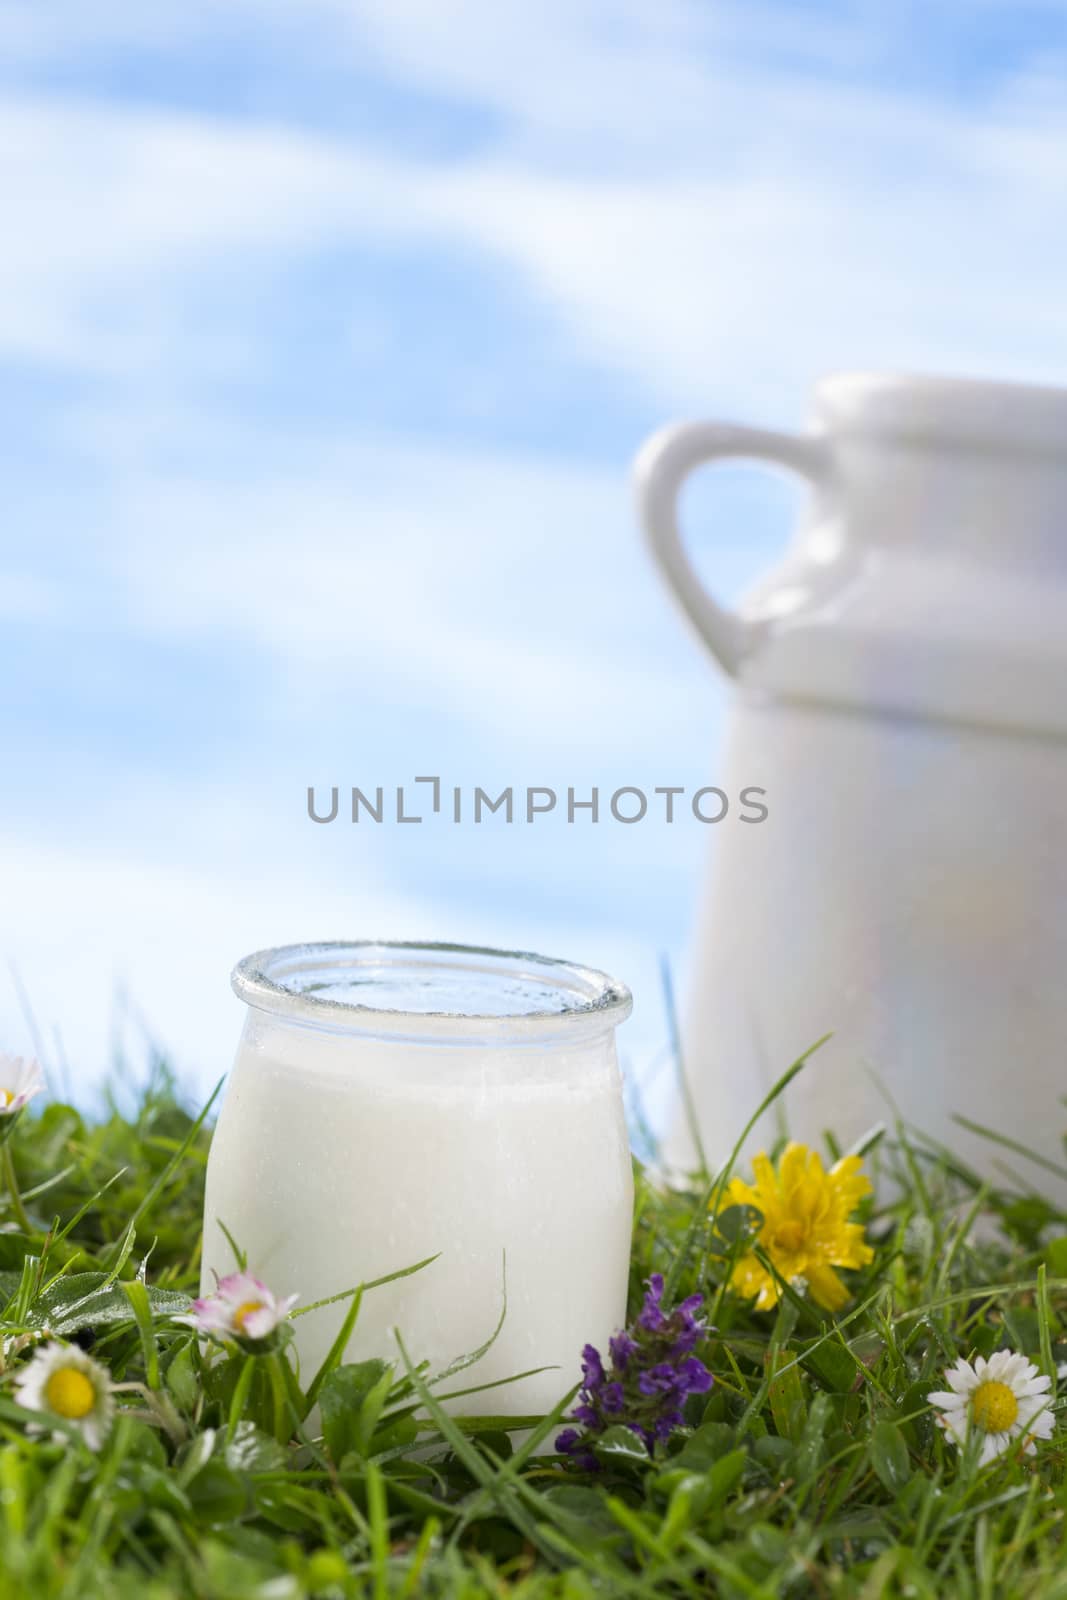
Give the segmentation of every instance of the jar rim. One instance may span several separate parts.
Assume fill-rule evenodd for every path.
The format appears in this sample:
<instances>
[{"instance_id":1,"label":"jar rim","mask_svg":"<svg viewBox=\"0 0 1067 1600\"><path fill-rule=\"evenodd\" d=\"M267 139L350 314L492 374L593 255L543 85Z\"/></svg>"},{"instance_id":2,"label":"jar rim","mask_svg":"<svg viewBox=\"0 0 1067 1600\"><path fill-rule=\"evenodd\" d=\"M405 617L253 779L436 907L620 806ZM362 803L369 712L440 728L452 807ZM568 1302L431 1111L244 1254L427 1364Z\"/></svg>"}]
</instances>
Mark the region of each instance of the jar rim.
<instances>
[{"instance_id":1,"label":"jar rim","mask_svg":"<svg viewBox=\"0 0 1067 1600\"><path fill-rule=\"evenodd\" d=\"M328 941L273 947L254 952L237 963L230 978L235 995L251 1007L298 1023L336 1031L459 1042L464 1041L534 1043L559 1035L602 1031L622 1023L633 1009L630 989L597 969L528 952L507 952L488 947L416 941L356 940Z\"/></svg>"}]
</instances>

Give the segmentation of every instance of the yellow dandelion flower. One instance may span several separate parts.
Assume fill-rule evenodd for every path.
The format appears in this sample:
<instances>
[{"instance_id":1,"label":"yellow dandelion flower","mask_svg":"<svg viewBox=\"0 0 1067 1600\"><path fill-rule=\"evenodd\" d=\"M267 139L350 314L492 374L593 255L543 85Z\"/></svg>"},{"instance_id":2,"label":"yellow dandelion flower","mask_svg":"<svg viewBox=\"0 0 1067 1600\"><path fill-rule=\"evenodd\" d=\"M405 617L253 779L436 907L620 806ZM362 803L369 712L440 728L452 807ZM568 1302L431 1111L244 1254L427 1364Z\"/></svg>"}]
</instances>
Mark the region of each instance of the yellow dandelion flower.
<instances>
[{"instance_id":1,"label":"yellow dandelion flower","mask_svg":"<svg viewBox=\"0 0 1067 1600\"><path fill-rule=\"evenodd\" d=\"M816 1304L834 1312L845 1304L850 1294L834 1268L860 1268L873 1258L873 1250L865 1243L863 1226L848 1220L860 1200L872 1191L858 1156L843 1157L827 1172L818 1154L803 1144L789 1143L780 1159L777 1172L765 1152L753 1158L754 1183L750 1184L733 1177L726 1192L725 1205L750 1205L763 1216L756 1242L785 1281L804 1285ZM757 1310L771 1309L780 1297L780 1285L752 1251L739 1259L730 1278L732 1288L744 1298L755 1298Z\"/></svg>"}]
</instances>

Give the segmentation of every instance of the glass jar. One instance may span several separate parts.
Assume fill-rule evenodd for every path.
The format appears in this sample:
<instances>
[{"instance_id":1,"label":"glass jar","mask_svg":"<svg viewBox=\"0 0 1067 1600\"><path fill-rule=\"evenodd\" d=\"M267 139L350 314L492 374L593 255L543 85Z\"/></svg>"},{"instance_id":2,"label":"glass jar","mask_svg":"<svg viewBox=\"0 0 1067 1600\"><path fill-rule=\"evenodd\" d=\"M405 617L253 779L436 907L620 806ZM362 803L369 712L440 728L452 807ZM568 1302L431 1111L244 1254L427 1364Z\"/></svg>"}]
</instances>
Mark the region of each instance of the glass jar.
<instances>
[{"instance_id":1,"label":"glass jar","mask_svg":"<svg viewBox=\"0 0 1067 1600\"><path fill-rule=\"evenodd\" d=\"M633 1007L629 991L600 972L537 956L455 946L356 942L295 946L254 953L235 967L232 987L249 1008L209 1156L203 1252L204 1292L237 1265L224 1228L247 1255L248 1267L279 1295L298 1294L303 1306L437 1255L431 1266L366 1294L345 1359L397 1358L396 1327L413 1361L428 1361L431 1375L486 1342L506 1305L504 1323L492 1347L452 1387L491 1383L536 1368L554 1368L459 1402L467 1414L547 1412L579 1377L582 1345L604 1344L624 1320L632 1217L632 1177L614 1035ZM347 1301L299 1316L292 1325L305 1383L329 1350L348 1308Z\"/></svg>"}]
</instances>

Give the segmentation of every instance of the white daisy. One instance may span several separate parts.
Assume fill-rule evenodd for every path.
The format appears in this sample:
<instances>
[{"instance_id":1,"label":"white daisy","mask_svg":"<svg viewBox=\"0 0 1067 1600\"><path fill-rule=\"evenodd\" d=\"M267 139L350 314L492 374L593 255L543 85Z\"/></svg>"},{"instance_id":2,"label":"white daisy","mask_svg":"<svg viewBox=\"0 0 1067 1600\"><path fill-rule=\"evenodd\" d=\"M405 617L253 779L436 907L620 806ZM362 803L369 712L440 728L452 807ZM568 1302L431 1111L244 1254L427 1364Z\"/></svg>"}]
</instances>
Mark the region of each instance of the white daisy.
<instances>
[{"instance_id":1,"label":"white daisy","mask_svg":"<svg viewBox=\"0 0 1067 1600\"><path fill-rule=\"evenodd\" d=\"M1040 1375L1036 1366L1014 1351L999 1351L987 1360L979 1355L973 1365L962 1358L944 1374L950 1389L930 1393L927 1399L941 1413L936 1421L961 1448L966 1445L973 1429L982 1442L977 1460L982 1467L995 1459L1017 1441L1024 1452L1033 1453L1036 1439L1049 1439L1053 1430L1053 1418L1049 1409L1051 1377Z\"/></svg>"},{"instance_id":2,"label":"white daisy","mask_svg":"<svg viewBox=\"0 0 1067 1600\"><path fill-rule=\"evenodd\" d=\"M107 1370L76 1346L50 1341L19 1370L14 1381L15 1399L24 1408L62 1419L76 1426L91 1449L100 1450L110 1428L114 1412L111 1381ZM40 1434L52 1432L55 1439L62 1442L68 1435L61 1429L50 1430L47 1423L29 1425L29 1431Z\"/></svg>"},{"instance_id":3,"label":"white daisy","mask_svg":"<svg viewBox=\"0 0 1067 1600\"><path fill-rule=\"evenodd\" d=\"M39 1063L33 1058L23 1058L0 1051L0 1116L11 1116L22 1110L30 1099L45 1089L43 1072Z\"/></svg>"},{"instance_id":4,"label":"white daisy","mask_svg":"<svg viewBox=\"0 0 1067 1600\"><path fill-rule=\"evenodd\" d=\"M236 1272L220 1280L214 1292L193 1302L188 1316L181 1319L190 1323L202 1333L260 1341L268 1337L289 1314L298 1297L293 1295L280 1299L259 1279L246 1272Z\"/></svg>"}]
</instances>

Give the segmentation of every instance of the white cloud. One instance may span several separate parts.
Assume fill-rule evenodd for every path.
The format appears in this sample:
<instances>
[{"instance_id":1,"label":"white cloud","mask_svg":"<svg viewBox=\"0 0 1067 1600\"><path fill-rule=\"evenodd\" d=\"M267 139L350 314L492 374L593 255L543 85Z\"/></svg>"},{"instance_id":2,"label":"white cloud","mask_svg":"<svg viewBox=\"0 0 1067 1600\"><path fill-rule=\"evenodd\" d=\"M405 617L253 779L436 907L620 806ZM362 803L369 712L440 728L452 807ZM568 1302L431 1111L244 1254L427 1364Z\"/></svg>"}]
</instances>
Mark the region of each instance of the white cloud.
<instances>
[{"instance_id":1,"label":"white cloud","mask_svg":"<svg viewBox=\"0 0 1067 1600\"><path fill-rule=\"evenodd\" d=\"M121 489L94 531L95 572L107 595L99 613L111 630L254 648L277 693L339 711L360 683L384 704L430 706L478 726L482 738L539 748L552 759L588 748L590 715L596 718L598 756L605 761L632 749L634 726L645 727L651 740L681 739L693 716L692 654L666 660L655 642L665 625L666 607L638 538L623 476L528 458L439 450L380 439L345 448L321 444L286 454L260 438L252 455L272 467L252 471L247 435L226 473L180 476L139 460L121 456ZM101 441L92 426L81 446L103 449L105 470L114 470L110 429ZM586 716L561 716L567 702L585 706Z\"/></svg>"},{"instance_id":2,"label":"white cloud","mask_svg":"<svg viewBox=\"0 0 1067 1600\"><path fill-rule=\"evenodd\" d=\"M365 859L356 884L320 874L314 881L273 857L268 872L250 850L221 877L211 855L215 843L207 838L199 866L195 848L167 864L131 858L130 853L21 842L18 848L0 847L3 912L0 921L0 1048L33 1048L14 985L7 982L4 961L14 959L45 1042L46 1055L54 1059L53 1034L58 1028L73 1053L72 1073L81 1093L101 1077L110 1061L116 990L127 990L152 1034L191 1081L206 1089L229 1067L242 1015L229 990L227 976L236 959L253 949L303 938L350 937L356 928L376 937L440 937L436 909L378 881L371 859ZM176 810L172 823L188 833Z\"/></svg>"},{"instance_id":3,"label":"white cloud","mask_svg":"<svg viewBox=\"0 0 1067 1600\"><path fill-rule=\"evenodd\" d=\"M27 97L0 112L0 178L10 224L0 265L0 347L48 361L173 374L256 360L255 341L241 323L239 296L215 321L195 287L244 284L253 305L292 263L357 243L478 251L508 266L586 355L648 387L666 405L745 403L792 415L809 380L827 365L913 365L1056 379L1067 316L1061 293L1067 237L1058 198L1067 179L1062 69L1046 63L963 104L851 83L832 59L833 34L807 62L753 44L734 7L514 7L368 3L346 22L400 80L495 109L499 121L477 154L448 161L401 159L382 148L289 125ZM303 61L342 24L325 0L303 45ZM283 36L292 19L269 5L262 15ZM853 21L841 49L863 51Z\"/></svg>"},{"instance_id":4,"label":"white cloud","mask_svg":"<svg viewBox=\"0 0 1067 1600\"><path fill-rule=\"evenodd\" d=\"M710 152L706 139L710 127L728 107L743 112L734 135L740 143L761 137L760 114L745 80L747 65L759 63L760 88L773 88L780 79L852 68L869 57L884 20L868 7L866 17L826 16L814 8L687 0L544 0L537 6L509 0L318 0L317 12L356 53L371 50L397 82L496 112L501 142L531 159L550 157L565 170L614 170L631 163L655 177L650 161L658 155L670 157L668 171L706 168Z\"/></svg>"},{"instance_id":5,"label":"white cloud","mask_svg":"<svg viewBox=\"0 0 1067 1600\"><path fill-rule=\"evenodd\" d=\"M199 363L218 358L219 327L199 335L195 310L185 311L191 289L203 275L225 283L254 267L254 282L281 269L289 259L313 254L332 240L361 233L369 216L376 231L403 223L403 195L396 196L388 167L295 131L153 110L127 109L30 96L6 101L0 112L0 185L5 207L5 245L0 257L0 347L44 360L111 371L142 368L166 354L182 366L183 346L191 340Z\"/></svg>"}]
</instances>

